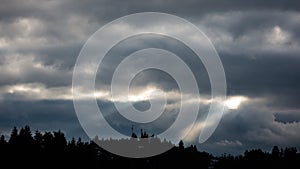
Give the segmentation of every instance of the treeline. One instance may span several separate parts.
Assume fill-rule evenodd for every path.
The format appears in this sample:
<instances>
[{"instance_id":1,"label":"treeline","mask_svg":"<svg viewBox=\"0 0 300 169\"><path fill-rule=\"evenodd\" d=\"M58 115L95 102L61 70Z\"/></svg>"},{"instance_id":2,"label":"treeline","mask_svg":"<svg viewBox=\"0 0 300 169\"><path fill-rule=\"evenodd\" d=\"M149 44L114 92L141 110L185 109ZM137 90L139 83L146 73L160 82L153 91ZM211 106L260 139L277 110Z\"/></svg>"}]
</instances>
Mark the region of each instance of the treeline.
<instances>
[{"instance_id":1,"label":"treeline","mask_svg":"<svg viewBox=\"0 0 300 169\"><path fill-rule=\"evenodd\" d=\"M244 154L244 155L237 156L233 156L229 154L225 154L220 157L215 157L215 160L213 164L212 163L213 168L218 169L241 169L239 168L248 169L258 168L287 169L300 168L300 153L297 153L297 149L294 147L288 147L284 149L280 149L276 146L275 145L272 149L271 153L267 152L264 152L260 149L256 149L248 151L247 149Z\"/></svg>"},{"instance_id":2,"label":"treeline","mask_svg":"<svg viewBox=\"0 0 300 169\"><path fill-rule=\"evenodd\" d=\"M179 145L164 153L154 157L138 159L121 157L110 153L99 147L93 142L84 142L79 138L77 139L73 138L68 141L65 137L64 133L60 131L48 132L35 131L33 134L28 125L19 130L14 127L8 140L2 135L0 139L0 162L5 163L10 168L18 167L43 168L68 168L72 167L95 168L113 168L117 167L132 168L161 168L165 167L186 168L214 168L218 169L251 168L299 168L300 155L294 147L281 149L276 146L273 147L271 153L263 151L259 149L255 150L245 151L244 155L236 156L225 154L219 157L215 157L206 152L201 152L197 150L196 146L185 147L182 140Z\"/></svg>"}]
</instances>

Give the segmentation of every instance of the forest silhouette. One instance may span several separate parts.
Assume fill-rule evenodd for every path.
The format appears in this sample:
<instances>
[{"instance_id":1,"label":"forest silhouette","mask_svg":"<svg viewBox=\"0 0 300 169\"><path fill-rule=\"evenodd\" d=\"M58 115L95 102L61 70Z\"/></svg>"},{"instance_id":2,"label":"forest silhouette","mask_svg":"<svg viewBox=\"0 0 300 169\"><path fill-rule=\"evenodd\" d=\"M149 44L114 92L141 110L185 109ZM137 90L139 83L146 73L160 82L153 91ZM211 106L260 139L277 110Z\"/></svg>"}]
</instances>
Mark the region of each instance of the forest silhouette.
<instances>
[{"instance_id":1,"label":"forest silhouette","mask_svg":"<svg viewBox=\"0 0 300 169\"><path fill-rule=\"evenodd\" d=\"M174 145L170 142L165 140L162 141L154 135L149 136L146 132L141 130L140 136L133 132L131 138L118 140L110 139L103 139L95 138L94 141L86 142L82 141L81 138L76 139L74 138L68 141L65 137L64 133L60 131L48 132L41 132L37 130L33 133L28 125L18 130L15 126L12 130L8 140L2 135L0 139L0 161L6 164L10 168L18 167L27 168L72 168L70 167L79 168L115 168L119 167L126 168L171 168L169 167L180 168L227 169L232 169L241 168L245 169L262 168L274 168L278 169L289 168L299 168L300 155L294 147L281 148L274 146L270 152L265 152L260 149L246 150L243 155L235 156L228 154L224 154L220 156L215 156L203 151L198 151L195 145L185 147L182 141L165 153L156 156L145 158L128 158L115 155L98 146L95 142L106 143L113 145L122 146L128 145L129 142L134 142L133 146L140 145L139 140L149 140L146 144L155 144L155 146L168 145Z\"/></svg>"}]
</instances>

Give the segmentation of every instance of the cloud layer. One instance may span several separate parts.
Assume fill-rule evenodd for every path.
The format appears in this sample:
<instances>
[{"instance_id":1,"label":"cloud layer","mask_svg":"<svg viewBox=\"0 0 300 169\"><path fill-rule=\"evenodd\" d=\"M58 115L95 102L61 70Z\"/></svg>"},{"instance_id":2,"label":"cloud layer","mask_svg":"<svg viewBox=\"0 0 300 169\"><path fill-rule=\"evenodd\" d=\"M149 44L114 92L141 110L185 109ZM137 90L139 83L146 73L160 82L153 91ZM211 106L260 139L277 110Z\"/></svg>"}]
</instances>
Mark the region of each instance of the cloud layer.
<instances>
[{"instance_id":1,"label":"cloud layer","mask_svg":"<svg viewBox=\"0 0 300 169\"><path fill-rule=\"evenodd\" d=\"M261 147L268 149L275 144L286 146L296 146L300 148L298 135L300 116L299 98L300 90L300 56L299 42L300 32L300 7L297 1L274 0L270 1L251 1L237 0L226 2L221 0L207 1L161 1L155 0L142 2L137 0L126 0L118 2L105 0L97 1L58 1L54 0L36 1L22 1L6 0L1 3L0 12L0 134L9 135L9 129L15 125L19 126L29 124L37 128L45 129L60 128L71 135L84 135L76 118L72 102L72 75L77 56L85 42L98 28L119 17L137 12L154 11L175 14L188 20L200 28L210 39L215 46L223 63L227 79L229 99L235 97L248 98L237 105L232 102L232 109L228 109L214 135L204 144L198 146L215 153L225 152L239 153L244 149L254 147ZM198 81L200 85L200 92L206 96L210 94L210 85L205 68L193 60L192 53L179 44L165 37L148 36L129 39L112 50L102 68L108 70L118 62L118 57L134 50L149 46L161 46L183 56L198 75ZM171 99L168 106L175 109L178 105L178 88L174 80L164 73L157 71L146 71L139 74L132 84L134 96L144 92L144 86L155 86L168 93ZM98 73L96 86L99 100L106 103L109 99L109 73ZM203 117L199 117L199 122L186 140L192 143L197 141L197 136L201 129L201 121ZM94 96L79 89L73 89L82 92L82 97L90 98ZM203 113L206 109L205 104L201 102ZM129 27L123 27L122 31L130 31ZM102 43L106 43L110 39L102 39ZM156 125L156 132L162 126ZM204 97L204 101L208 101L210 97ZM180 28L169 31L180 31ZM123 100L120 93L119 101ZM141 21L141 25L148 22Z\"/></svg>"}]
</instances>

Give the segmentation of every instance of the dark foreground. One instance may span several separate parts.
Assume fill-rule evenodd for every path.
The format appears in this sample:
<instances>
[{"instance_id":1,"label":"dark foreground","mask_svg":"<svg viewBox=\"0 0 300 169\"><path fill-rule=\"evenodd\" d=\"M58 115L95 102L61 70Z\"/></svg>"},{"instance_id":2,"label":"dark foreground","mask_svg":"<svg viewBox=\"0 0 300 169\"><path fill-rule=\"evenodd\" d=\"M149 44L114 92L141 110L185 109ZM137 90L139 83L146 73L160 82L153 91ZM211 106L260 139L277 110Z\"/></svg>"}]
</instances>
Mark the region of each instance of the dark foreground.
<instances>
[{"instance_id":1,"label":"dark foreground","mask_svg":"<svg viewBox=\"0 0 300 169\"><path fill-rule=\"evenodd\" d=\"M0 143L0 160L2 167L7 166L7 168L28 168L103 168L139 168L144 169L151 168L201 168L232 169L239 168L243 169L254 168L300 168L300 153L298 153L296 148L290 147L291 148L280 149L275 145L271 152L264 152L260 149L245 151L244 155L239 156L225 155L219 157L215 157L206 152L199 152L195 146L184 147L183 142L173 148L165 153L154 157L138 159L121 157L110 153L100 148L93 142L82 142L80 138L76 140L67 141L63 133L59 131L55 132L47 132L43 133L36 131L33 135L28 125L18 131L17 128L13 128L9 140L5 140L4 136L1 136ZM144 138L153 139L147 135L142 135ZM138 138L129 138L132 139L140 139Z\"/></svg>"}]
</instances>

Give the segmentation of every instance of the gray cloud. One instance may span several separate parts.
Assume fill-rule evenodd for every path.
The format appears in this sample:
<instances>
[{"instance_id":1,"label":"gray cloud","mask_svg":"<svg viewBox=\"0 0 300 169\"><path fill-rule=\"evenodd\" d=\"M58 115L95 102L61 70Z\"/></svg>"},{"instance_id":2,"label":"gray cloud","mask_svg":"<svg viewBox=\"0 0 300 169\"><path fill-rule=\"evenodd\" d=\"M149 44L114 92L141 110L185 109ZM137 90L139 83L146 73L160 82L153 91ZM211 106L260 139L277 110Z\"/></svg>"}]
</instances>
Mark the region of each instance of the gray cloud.
<instances>
[{"instance_id":1,"label":"gray cloud","mask_svg":"<svg viewBox=\"0 0 300 169\"><path fill-rule=\"evenodd\" d=\"M245 149L261 148L266 151L270 151L273 145L278 145L282 147L292 145L298 147L300 146L298 140L300 139L298 134L296 134L300 127L299 122L281 122L276 120L275 116L273 111L269 109L263 104L258 101L244 103L238 110L230 110L225 114L213 136L209 140L208 142L198 146L201 147L200 148L217 153L223 152L227 152L237 154L242 154Z\"/></svg>"},{"instance_id":2,"label":"gray cloud","mask_svg":"<svg viewBox=\"0 0 300 169\"><path fill-rule=\"evenodd\" d=\"M0 121L1 127L0 134L4 134L8 137L13 126L22 127L29 124L33 131L37 129L43 131L59 130L60 129L66 133L66 135L69 139L74 136L75 137L82 137L87 140L87 137L81 127L77 119L76 115L74 111L73 104L71 101L64 101L60 100L50 101L45 100L41 101L0 101Z\"/></svg>"},{"instance_id":3,"label":"gray cloud","mask_svg":"<svg viewBox=\"0 0 300 169\"><path fill-rule=\"evenodd\" d=\"M187 19L196 25L207 34L216 48L224 65L227 78L229 96L239 95L246 96L253 100L239 109L225 115L215 134L206 144L199 146L213 152L240 152L246 148L253 147L263 147L268 150L273 144L299 146L299 137L295 134L299 127L299 91L300 53L299 47L300 7L299 2L279 0L258 1L234 0L229 2L221 0L209 1L173 1L169 0L165 1L153 0L144 2L137 0L111 1L107 0L95 1L58 1L54 0L36 1L25 1L3 0L0 7L0 107L0 131L7 134L8 129L15 125L19 126L29 122L34 128L49 129L61 128L69 135L79 135L83 133L76 119L71 102L59 100L51 95L33 99L17 93L8 93L3 90L15 85L34 84L41 84L46 93L52 92L54 88L67 89L71 88L72 73L76 59L81 48L89 36L99 28L110 21L124 15L138 12L153 11L171 13ZM209 94L210 90L207 74L202 66L194 60L191 53L183 46L167 38L159 38L147 37L146 40L142 38L129 39L113 49L104 66L104 70L108 70L120 61L119 56L144 47L157 46L170 50L181 55L198 76L198 81L201 85L200 91L205 94ZM163 89L167 91L176 89L176 85L172 79L156 71L145 71L137 76L132 85L137 88L145 86L151 83L156 83ZM98 76L97 86L102 89L108 84L111 72L105 71ZM254 99L264 100L261 104ZM148 21L140 21L142 25ZM104 43L110 39L103 39Z\"/></svg>"}]
</instances>

